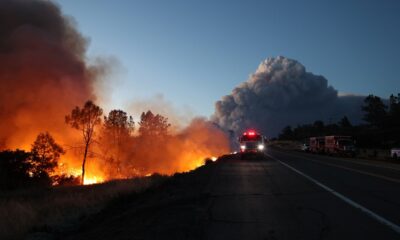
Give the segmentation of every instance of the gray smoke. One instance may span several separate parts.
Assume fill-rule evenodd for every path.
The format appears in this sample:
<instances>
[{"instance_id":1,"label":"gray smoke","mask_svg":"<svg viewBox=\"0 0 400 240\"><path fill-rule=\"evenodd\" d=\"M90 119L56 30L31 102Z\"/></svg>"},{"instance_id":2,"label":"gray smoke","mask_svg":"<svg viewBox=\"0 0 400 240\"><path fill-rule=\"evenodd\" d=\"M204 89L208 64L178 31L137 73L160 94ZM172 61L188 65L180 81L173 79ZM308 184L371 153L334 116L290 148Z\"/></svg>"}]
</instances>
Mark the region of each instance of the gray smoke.
<instances>
[{"instance_id":1,"label":"gray smoke","mask_svg":"<svg viewBox=\"0 0 400 240\"><path fill-rule=\"evenodd\" d=\"M59 141L63 142L71 134L64 122L64 116L74 107L81 104L89 99L95 99L93 87L104 71L104 66L87 64L86 51L87 41L77 30L73 20L63 15L60 8L52 1L38 0L0 0L0 116L0 149L7 148L28 148L39 132L48 131Z\"/></svg>"},{"instance_id":2,"label":"gray smoke","mask_svg":"<svg viewBox=\"0 0 400 240\"><path fill-rule=\"evenodd\" d=\"M248 128L254 128L260 131L265 135L269 137L276 137L285 126L290 125L295 126L299 124L311 123L317 120L322 120L328 123L336 122L344 116L348 117L352 123L360 123L362 115L361 107L364 97L360 96L339 96L338 91L328 84L327 78L308 72L302 64L295 60L280 56L275 58L269 58L261 63L255 73L251 75L247 81L241 84L233 90L231 94L225 96L215 104L215 112L211 119L225 129L238 133Z\"/></svg>"}]
</instances>

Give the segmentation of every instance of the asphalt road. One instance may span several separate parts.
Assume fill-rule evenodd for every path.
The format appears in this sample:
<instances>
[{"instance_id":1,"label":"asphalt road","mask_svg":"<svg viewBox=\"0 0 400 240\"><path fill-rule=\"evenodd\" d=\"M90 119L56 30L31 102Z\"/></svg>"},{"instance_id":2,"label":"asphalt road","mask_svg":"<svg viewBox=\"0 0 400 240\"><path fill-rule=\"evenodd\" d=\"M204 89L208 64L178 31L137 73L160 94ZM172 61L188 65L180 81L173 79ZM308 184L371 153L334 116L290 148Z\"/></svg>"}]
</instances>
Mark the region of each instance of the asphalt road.
<instances>
[{"instance_id":1,"label":"asphalt road","mask_svg":"<svg viewBox=\"0 0 400 240\"><path fill-rule=\"evenodd\" d=\"M369 161L336 158L272 149L268 149L266 159L255 158L242 160L230 158L203 167L191 173L178 176L160 188L141 196L133 196L124 202L111 207L104 212L90 219L77 230L62 237L69 239L285 239L400 239L400 168L395 164L382 164Z\"/></svg>"},{"instance_id":2,"label":"asphalt road","mask_svg":"<svg viewBox=\"0 0 400 240\"><path fill-rule=\"evenodd\" d=\"M384 166L370 162L338 159L308 154L281 151L269 149L268 154L269 158L264 161L252 160L235 162L220 165L217 176L210 185L210 194L214 197L211 217L206 227L206 239L400 239L400 233L397 225L400 225L400 170L394 166Z\"/></svg>"}]
</instances>

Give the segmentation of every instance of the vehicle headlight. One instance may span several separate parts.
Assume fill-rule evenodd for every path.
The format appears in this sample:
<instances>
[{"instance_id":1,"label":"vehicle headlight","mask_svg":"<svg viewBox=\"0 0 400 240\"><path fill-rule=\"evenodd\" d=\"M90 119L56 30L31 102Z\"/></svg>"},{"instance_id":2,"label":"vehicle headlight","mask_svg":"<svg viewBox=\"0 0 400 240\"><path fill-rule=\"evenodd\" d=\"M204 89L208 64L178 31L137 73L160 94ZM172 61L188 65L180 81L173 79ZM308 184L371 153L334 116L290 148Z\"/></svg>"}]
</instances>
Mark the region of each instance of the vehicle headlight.
<instances>
[{"instance_id":1,"label":"vehicle headlight","mask_svg":"<svg viewBox=\"0 0 400 240\"><path fill-rule=\"evenodd\" d=\"M263 150L264 149L264 145L263 144L259 144L258 147L259 150Z\"/></svg>"}]
</instances>

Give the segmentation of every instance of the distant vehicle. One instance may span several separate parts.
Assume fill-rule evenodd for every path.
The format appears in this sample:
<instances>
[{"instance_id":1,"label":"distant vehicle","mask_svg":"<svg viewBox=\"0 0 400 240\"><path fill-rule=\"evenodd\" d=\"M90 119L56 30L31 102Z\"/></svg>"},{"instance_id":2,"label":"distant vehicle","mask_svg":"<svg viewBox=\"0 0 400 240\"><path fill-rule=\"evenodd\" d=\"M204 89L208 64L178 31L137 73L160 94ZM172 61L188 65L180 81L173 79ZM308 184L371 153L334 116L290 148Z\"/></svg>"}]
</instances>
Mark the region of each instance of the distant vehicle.
<instances>
[{"instance_id":1,"label":"distant vehicle","mask_svg":"<svg viewBox=\"0 0 400 240\"><path fill-rule=\"evenodd\" d=\"M311 137L310 139L310 143L309 148L310 152L315 153L324 153L325 151L325 137Z\"/></svg>"},{"instance_id":2,"label":"distant vehicle","mask_svg":"<svg viewBox=\"0 0 400 240\"><path fill-rule=\"evenodd\" d=\"M393 159L397 159L400 158L400 148L394 148L392 149L391 150L391 156Z\"/></svg>"},{"instance_id":3,"label":"distant vehicle","mask_svg":"<svg viewBox=\"0 0 400 240\"><path fill-rule=\"evenodd\" d=\"M252 153L264 153L266 146L266 139L262 135L258 133L254 130L249 130L241 134L243 135L239 137L240 151L241 154Z\"/></svg>"},{"instance_id":4,"label":"distant vehicle","mask_svg":"<svg viewBox=\"0 0 400 240\"><path fill-rule=\"evenodd\" d=\"M325 136L325 153L329 154L340 155L345 155L354 156L355 154L355 146L354 141L351 136Z\"/></svg>"},{"instance_id":5,"label":"distant vehicle","mask_svg":"<svg viewBox=\"0 0 400 240\"><path fill-rule=\"evenodd\" d=\"M305 143L301 145L300 150L304 152L309 152L310 151L310 147L309 144Z\"/></svg>"}]
</instances>

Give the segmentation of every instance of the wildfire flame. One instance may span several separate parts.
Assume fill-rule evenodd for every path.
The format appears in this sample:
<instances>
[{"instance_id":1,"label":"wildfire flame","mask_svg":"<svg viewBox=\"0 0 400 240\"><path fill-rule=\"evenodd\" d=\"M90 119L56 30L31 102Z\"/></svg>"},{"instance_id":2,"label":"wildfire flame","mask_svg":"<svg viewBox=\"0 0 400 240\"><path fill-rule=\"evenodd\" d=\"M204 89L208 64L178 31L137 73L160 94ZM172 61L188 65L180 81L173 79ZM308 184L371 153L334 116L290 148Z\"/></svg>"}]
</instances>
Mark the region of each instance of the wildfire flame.
<instances>
[{"instance_id":1,"label":"wildfire flame","mask_svg":"<svg viewBox=\"0 0 400 240\"><path fill-rule=\"evenodd\" d=\"M100 177L96 176L90 176L86 177L86 175L83 183L85 185L97 184L98 183L104 182L104 179Z\"/></svg>"}]
</instances>

